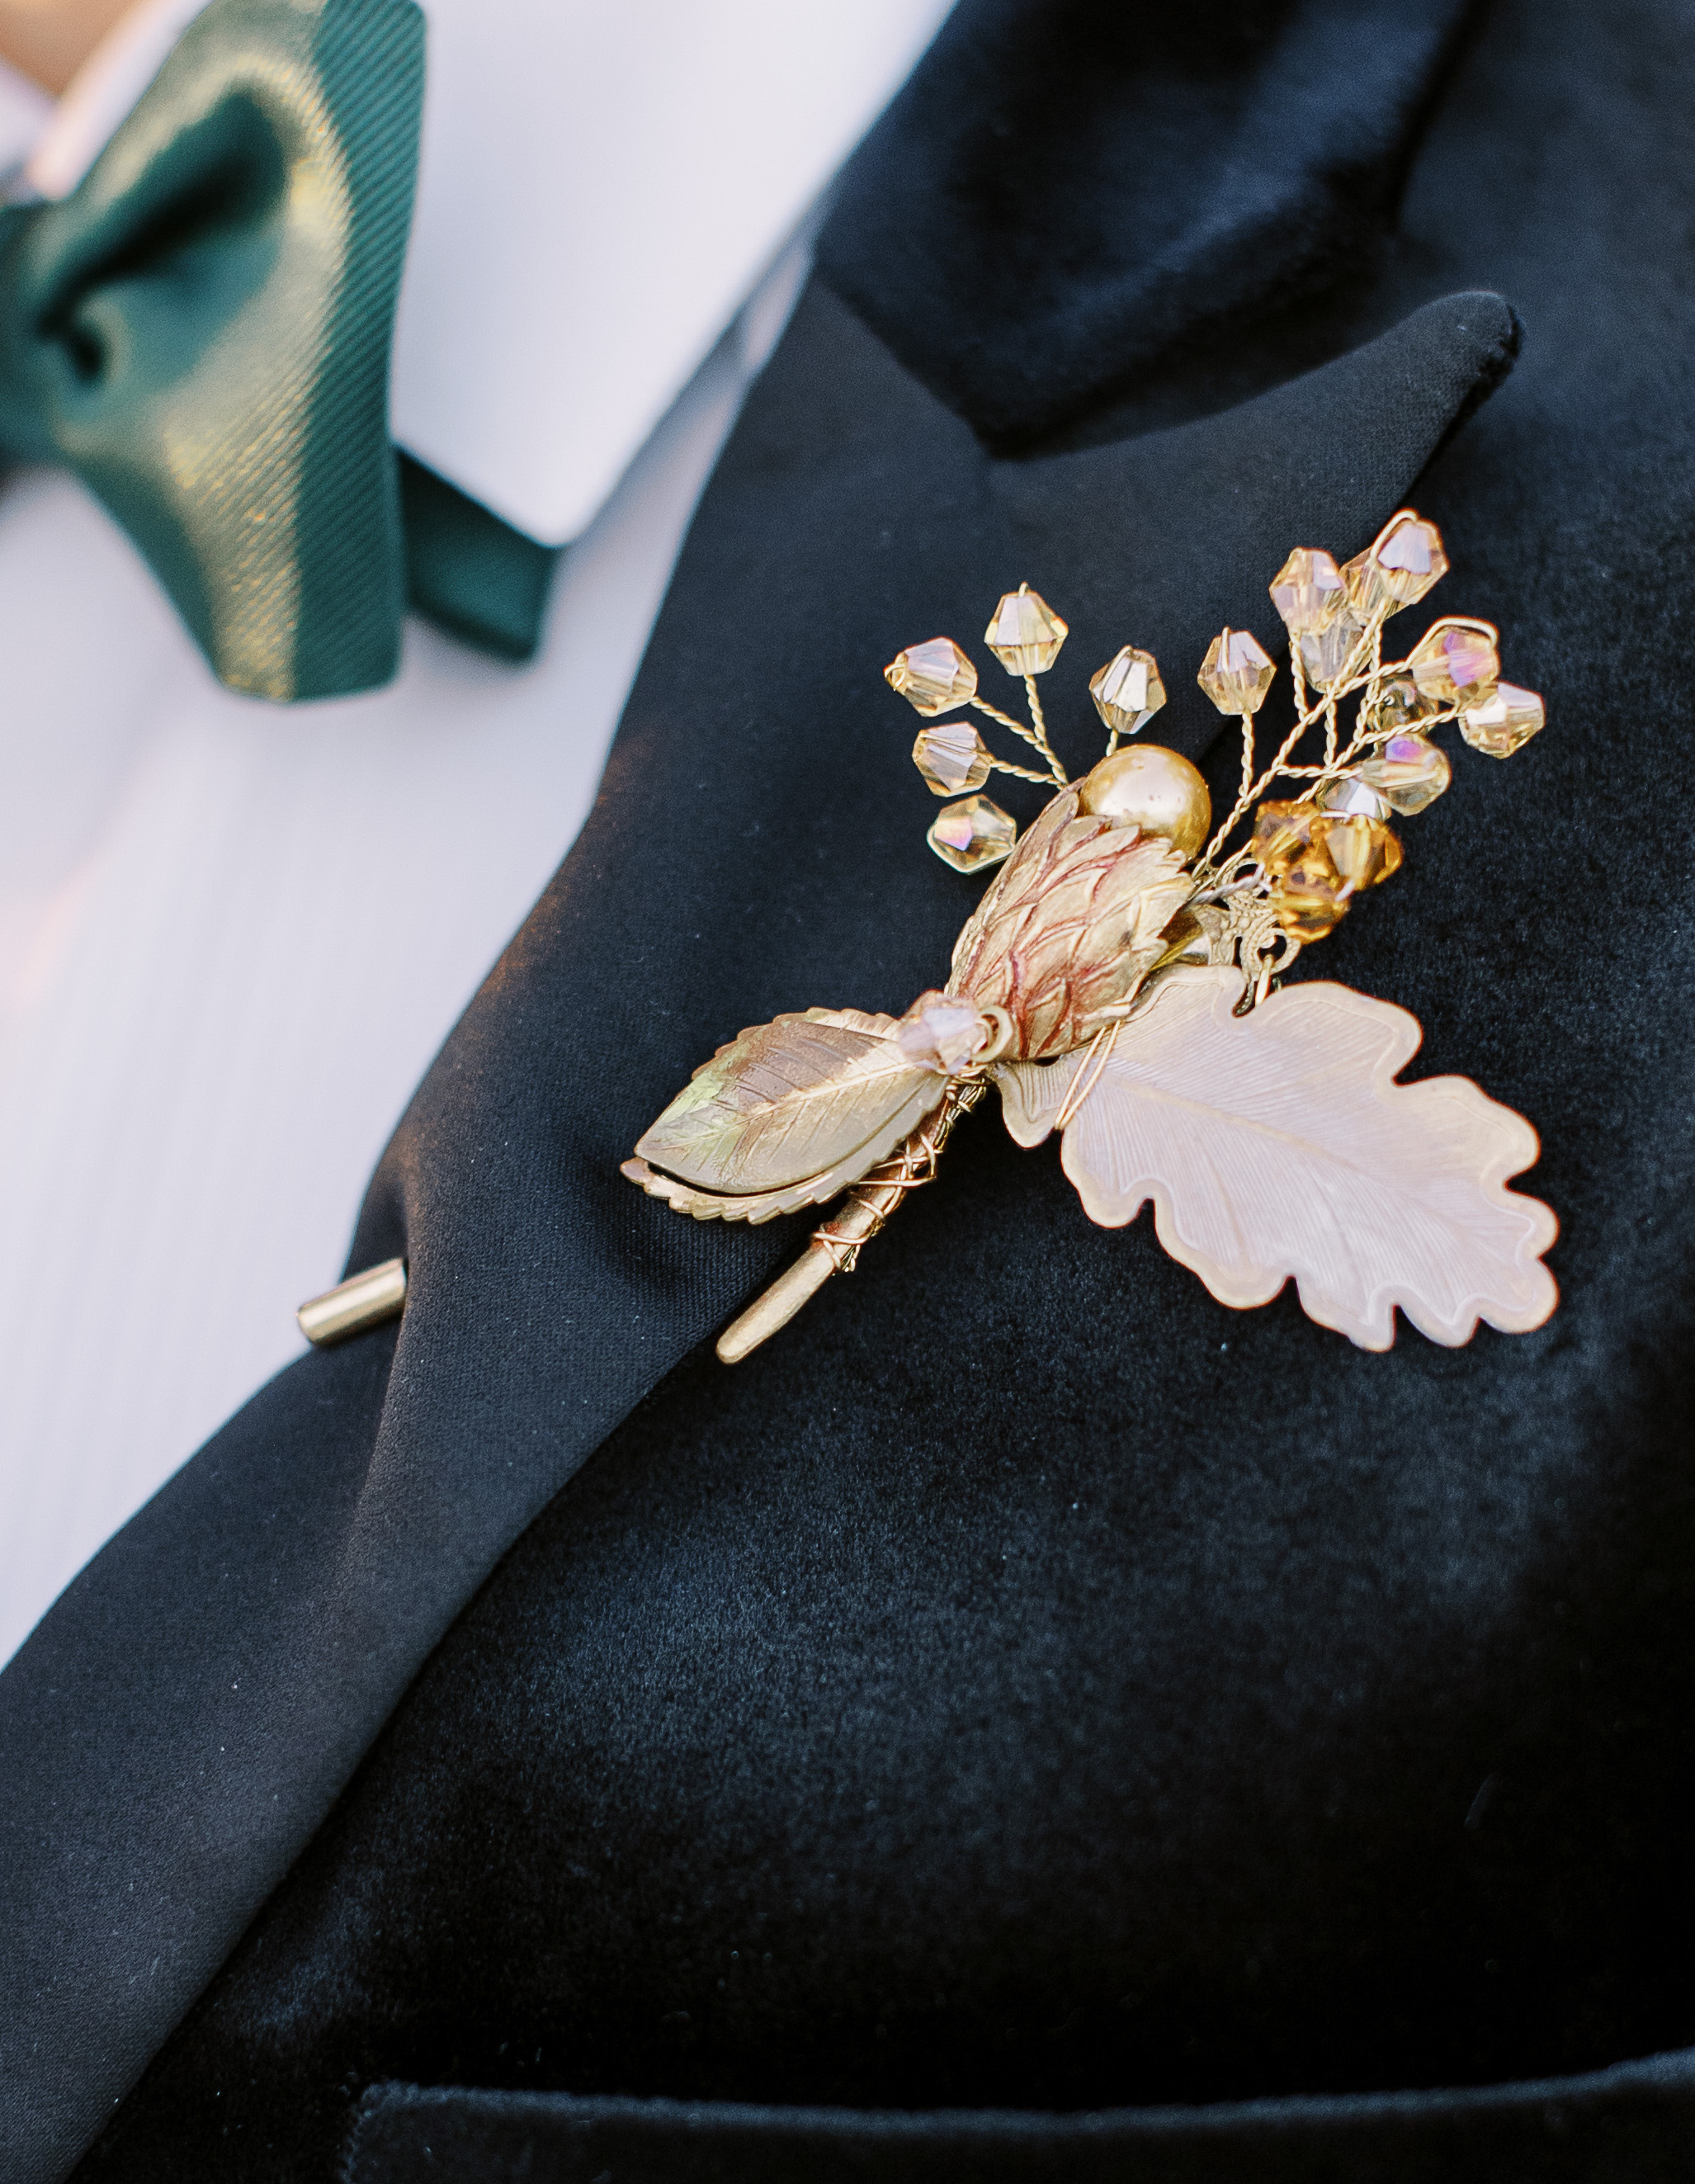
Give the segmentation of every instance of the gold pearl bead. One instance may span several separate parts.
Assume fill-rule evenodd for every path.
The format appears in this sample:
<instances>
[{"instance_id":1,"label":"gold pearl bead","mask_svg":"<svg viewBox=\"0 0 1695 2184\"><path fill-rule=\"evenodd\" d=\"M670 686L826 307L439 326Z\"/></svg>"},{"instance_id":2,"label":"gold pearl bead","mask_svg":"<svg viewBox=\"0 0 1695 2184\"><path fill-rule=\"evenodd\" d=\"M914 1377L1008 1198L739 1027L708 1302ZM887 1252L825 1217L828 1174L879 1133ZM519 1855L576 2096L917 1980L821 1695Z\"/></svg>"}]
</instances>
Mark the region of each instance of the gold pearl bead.
<instances>
[{"instance_id":1,"label":"gold pearl bead","mask_svg":"<svg viewBox=\"0 0 1695 2184\"><path fill-rule=\"evenodd\" d=\"M1209 795L1203 776L1189 760L1168 748L1148 744L1124 749L1099 762L1079 785L1079 811L1139 826L1143 832L1167 838L1186 860L1200 850L1210 831L1212 813Z\"/></svg>"}]
</instances>

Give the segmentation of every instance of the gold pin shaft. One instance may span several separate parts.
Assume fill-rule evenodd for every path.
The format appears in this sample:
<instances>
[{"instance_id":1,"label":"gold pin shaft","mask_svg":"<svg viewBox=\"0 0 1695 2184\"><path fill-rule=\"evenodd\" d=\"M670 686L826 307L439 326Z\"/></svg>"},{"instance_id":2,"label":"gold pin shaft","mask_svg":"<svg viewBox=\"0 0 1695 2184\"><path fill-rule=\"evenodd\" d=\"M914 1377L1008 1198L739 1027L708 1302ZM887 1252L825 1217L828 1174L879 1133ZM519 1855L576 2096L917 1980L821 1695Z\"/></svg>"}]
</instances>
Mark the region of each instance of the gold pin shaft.
<instances>
[{"instance_id":1,"label":"gold pin shaft","mask_svg":"<svg viewBox=\"0 0 1695 2184\"><path fill-rule=\"evenodd\" d=\"M394 1258L354 1275L324 1294L304 1302L296 1314L302 1333L316 1346L329 1346L400 1315L407 1295L407 1270L404 1260Z\"/></svg>"}]
</instances>

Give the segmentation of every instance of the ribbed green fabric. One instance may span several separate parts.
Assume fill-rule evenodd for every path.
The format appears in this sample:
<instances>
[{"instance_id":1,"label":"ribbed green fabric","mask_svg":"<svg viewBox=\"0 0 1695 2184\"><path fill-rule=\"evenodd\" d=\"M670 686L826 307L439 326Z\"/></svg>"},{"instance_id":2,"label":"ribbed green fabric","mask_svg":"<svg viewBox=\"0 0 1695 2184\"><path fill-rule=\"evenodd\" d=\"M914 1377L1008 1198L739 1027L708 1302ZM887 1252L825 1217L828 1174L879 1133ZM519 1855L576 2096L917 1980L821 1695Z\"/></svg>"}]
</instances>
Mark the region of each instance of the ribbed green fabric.
<instances>
[{"instance_id":1,"label":"ribbed green fabric","mask_svg":"<svg viewBox=\"0 0 1695 2184\"><path fill-rule=\"evenodd\" d=\"M402 485L386 413L392 323L412 209L424 64L424 20L412 0L210 0L77 190L60 203L14 208L0 215L0 453L14 460L62 461L98 495L145 554L219 677L231 688L281 702L346 694L381 684L395 672L410 567L420 575L420 605L457 634L515 659L532 650L553 556L447 488L404 495L416 537L403 535Z\"/></svg>"},{"instance_id":2,"label":"ribbed green fabric","mask_svg":"<svg viewBox=\"0 0 1695 2184\"><path fill-rule=\"evenodd\" d=\"M514 662L527 661L535 652L559 549L540 545L403 451L399 452L399 476L408 599L416 610L470 644Z\"/></svg>"}]
</instances>

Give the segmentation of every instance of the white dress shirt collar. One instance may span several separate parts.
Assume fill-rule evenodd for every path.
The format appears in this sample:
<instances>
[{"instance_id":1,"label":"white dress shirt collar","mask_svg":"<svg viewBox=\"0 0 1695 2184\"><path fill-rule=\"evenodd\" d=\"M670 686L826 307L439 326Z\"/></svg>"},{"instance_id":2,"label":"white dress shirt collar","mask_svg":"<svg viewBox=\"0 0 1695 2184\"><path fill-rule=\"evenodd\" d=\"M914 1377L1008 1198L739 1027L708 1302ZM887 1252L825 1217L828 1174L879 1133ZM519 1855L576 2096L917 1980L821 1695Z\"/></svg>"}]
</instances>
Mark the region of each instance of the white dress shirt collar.
<instances>
[{"instance_id":1,"label":"white dress shirt collar","mask_svg":"<svg viewBox=\"0 0 1695 2184\"><path fill-rule=\"evenodd\" d=\"M531 537L554 545L579 535L749 292L803 225L826 183L939 27L951 0L852 0L849 5L771 0L424 0L428 42L422 149L414 221L397 324L392 394L393 436L415 456ZM147 85L203 0L138 0L65 92L28 159L27 183L49 198L69 193Z\"/></svg>"}]
</instances>

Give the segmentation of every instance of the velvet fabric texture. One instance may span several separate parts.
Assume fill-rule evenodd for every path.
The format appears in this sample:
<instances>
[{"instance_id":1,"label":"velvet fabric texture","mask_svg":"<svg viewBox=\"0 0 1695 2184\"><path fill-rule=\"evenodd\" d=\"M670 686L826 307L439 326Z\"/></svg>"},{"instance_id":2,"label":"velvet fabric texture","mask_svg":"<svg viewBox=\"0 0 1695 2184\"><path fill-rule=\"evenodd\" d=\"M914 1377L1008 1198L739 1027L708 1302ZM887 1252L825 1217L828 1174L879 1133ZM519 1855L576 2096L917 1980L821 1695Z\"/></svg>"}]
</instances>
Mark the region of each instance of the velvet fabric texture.
<instances>
[{"instance_id":1,"label":"velvet fabric texture","mask_svg":"<svg viewBox=\"0 0 1695 2184\"><path fill-rule=\"evenodd\" d=\"M1687 2171L1687 2056L1595 2085L1609 2067L1695 2043L1687 1983L1694 1496L1688 1470L1690 841L1675 798L1691 702L1676 672L1688 623L1695 282L1686 254L1695 47L1676 8L1499 0L1456 61L1442 10L1424 18L1437 100L1385 146L1376 203L1410 159L1393 233L1341 249L1321 304L1244 298L1229 344L1109 385L1058 442L991 454L940 369L911 369L831 287L815 284L754 395L692 529L588 830L427 1078L374 1184L352 1263L407 1252L414 1289L402 1325L283 1374L92 1564L0 1680L8 2156L19 2177L86 2176L320 2179L378 2153L364 2091L392 2081L559 2097L531 2135L564 2145L580 2096L914 2114L955 2174L970 2144L942 2111L1031 2114L1187 2107L1150 2176L1284 2177L1292 2130L1340 2131L1376 2097L1434 2088L1422 2147L1359 2142L1350 2176L1650 2180ZM1353 552L1415 485L1455 564L1429 608L1498 620L1511 675L1547 693L1551 727L1509 766L1461 751L1451 793L1406 828L1408 869L1302 966L1413 1008L1426 1038L1410 1073L1470 1073L1543 1131L1531 1187L1561 1213L1561 1310L1538 1334L1361 1354L1278 1301L1231 1313L1134 1228L1092 1229L1051 1152L1016 1151L991 1108L959 1134L940 1178L770 1349L728 1373L700 1346L805 1232L697 1227L636 1194L616 1163L692 1068L738 1027L810 1002L898 1009L936 978L976 893L921 848L934 805L906 759L915 722L875 673L897 647L946 629L970 644L998 592L1028 577L1073 624L1044 697L1068 760L1098 749L1086 677L1122 641L1154 649L1173 696L1156 736L1232 770L1192 671L1221 621L1277 634L1264 584L1296 543ZM476 2175L520 2174L500 2103L426 2096L483 2131ZM1310 96L1354 110L1353 48L1317 41ZM1085 192L1072 265L1081 310L1120 275L1092 241ZM1464 2123L1516 2109L1577 2121L1514 2142ZM961 189L929 248L970 241L983 207ZM1202 220L1188 257L1202 326L1215 272ZM683 2132L656 2177L703 2175ZM1174 135L1212 173L1214 136ZM1306 343L1335 360L1286 378Z\"/></svg>"}]
</instances>

